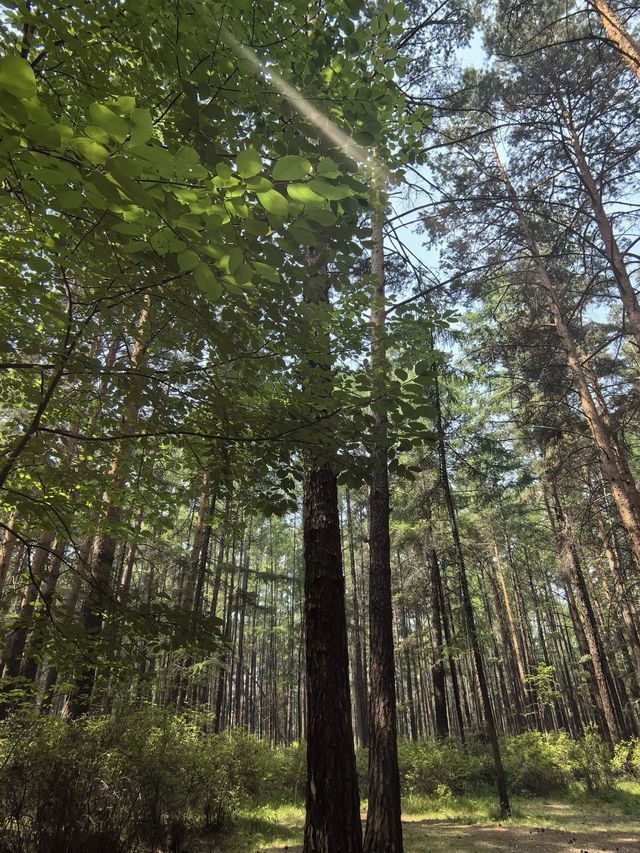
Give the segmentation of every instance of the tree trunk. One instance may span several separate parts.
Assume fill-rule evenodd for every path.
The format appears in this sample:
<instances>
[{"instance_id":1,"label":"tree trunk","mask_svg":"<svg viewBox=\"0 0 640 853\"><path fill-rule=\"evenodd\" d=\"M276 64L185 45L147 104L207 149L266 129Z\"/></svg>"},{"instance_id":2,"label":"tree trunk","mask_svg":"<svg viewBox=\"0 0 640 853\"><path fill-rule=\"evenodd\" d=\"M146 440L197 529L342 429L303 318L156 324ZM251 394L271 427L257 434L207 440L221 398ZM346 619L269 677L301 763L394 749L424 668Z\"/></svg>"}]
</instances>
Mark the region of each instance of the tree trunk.
<instances>
[{"instance_id":1,"label":"tree trunk","mask_svg":"<svg viewBox=\"0 0 640 853\"><path fill-rule=\"evenodd\" d=\"M433 662L431 668L434 696L436 737L443 739L448 737L449 731L446 698L445 667L443 652L443 645L442 582L439 562L434 540L432 526L429 519L426 543L427 560L430 568L431 626Z\"/></svg>"},{"instance_id":2,"label":"tree trunk","mask_svg":"<svg viewBox=\"0 0 640 853\"><path fill-rule=\"evenodd\" d=\"M611 690L611 677L602 644L594 612L570 526L561 504L555 480L550 477L548 481L552 507L555 518L555 532L564 569L577 594L577 603L582 619L583 628L593 668L596 686L611 743L617 743L623 735L624 722L620 709L616 709L616 702Z\"/></svg>"},{"instance_id":3,"label":"tree trunk","mask_svg":"<svg viewBox=\"0 0 640 853\"><path fill-rule=\"evenodd\" d=\"M612 44L620 53L640 82L640 47L625 28L621 20L604 0L589 0L590 4L596 11L607 36Z\"/></svg>"},{"instance_id":4,"label":"tree trunk","mask_svg":"<svg viewBox=\"0 0 640 853\"><path fill-rule=\"evenodd\" d=\"M72 718L89 711L96 674L95 662L90 659L96 653L103 626L104 612L115 605L115 598L112 594L112 584L117 541L113 531L122 520L122 510L111 496L112 489L106 489L102 497L102 531L95 537L91 559L90 590L83 603L81 617L88 645L86 664L81 669L70 697L69 707ZM128 470L129 453L125 444L115 447L107 479L115 484L115 493L120 493L124 487ZM146 300L137 323L137 338L131 352L131 368L135 370L143 365L147 355L143 335L149 321L149 304ZM138 382L132 379L124 401L122 430L125 434L132 429L138 414L137 392Z\"/></svg>"},{"instance_id":5,"label":"tree trunk","mask_svg":"<svg viewBox=\"0 0 640 853\"><path fill-rule=\"evenodd\" d=\"M558 96L564 122L568 132L575 159L576 171L588 195L599 232L604 245L605 252L614 276L628 320L629 327L636 346L640 348L640 308L636 294L631 282L623 254L616 240L611 220L607 214L599 190L576 131L568 108Z\"/></svg>"},{"instance_id":6,"label":"tree trunk","mask_svg":"<svg viewBox=\"0 0 640 853\"><path fill-rule=\"evenodd\" d=\"M492 748L500 806L503 816L510 814L510 805L493 710L491 702L470 593L463 551L458 528L456 512L449 481L446 454L444 431L437 373L435 376L435 398L441 482L450 523L460 580L463 607L481 696L487 734Z\"/></svg>"},{"instance_id":7,"label":"tree trunk","mask_svg":"<svg viewBox=\"0 0 640 853\"><path fill-rule=\"evenodd\" d=\"M345 492L351 583L353 618L352 640L353 654L353 676L355 701L356 741L358 746L363 747L368 746L368 726L367 691L364 668L360 618L360 605L358 593L354 540L353 521L349 488Z\"/></svg>"},{"instance_id":8,"label":"tree trunk","mask_svg":"<svg viewBox=\"0 0 640 853\"><path fill-rule=\"evenodd\" d=\"M556 292L535 241L533 233L521 207L514 189L500 159L494 143L494 154L497 166L518 220L521 232L529 251L541 285L544 292L555 329L567 359L567 363L574 378L582 409L591 431L596 448L599 454L602 468L628 539L636 564L640 569L640 495L605 406L604 401L594 378L588 376L570 332L563 318Z\"/></svg>"},{"instance_id":9,"label":"tree trunk","mask_svg":"<svg viewBox=\"0 0 640 853\"><path fill-rule=\"evenodd\" d=\"M396 694L393 633L389 520L390 514L388 467L386 444L387 422L385 395L387 369L385 330L385 288L383 230L383 202L378 198L379 209L374 210L372 228L373 247L371 261L374 288L371 320L373 388L375 430L380 440L374 440L371 463L372 478L369 501L369 639L370 719L368 793L368 810L364 844L364 853L403 853L399 772L397 750Z\"/></svg>"}]
</instances>

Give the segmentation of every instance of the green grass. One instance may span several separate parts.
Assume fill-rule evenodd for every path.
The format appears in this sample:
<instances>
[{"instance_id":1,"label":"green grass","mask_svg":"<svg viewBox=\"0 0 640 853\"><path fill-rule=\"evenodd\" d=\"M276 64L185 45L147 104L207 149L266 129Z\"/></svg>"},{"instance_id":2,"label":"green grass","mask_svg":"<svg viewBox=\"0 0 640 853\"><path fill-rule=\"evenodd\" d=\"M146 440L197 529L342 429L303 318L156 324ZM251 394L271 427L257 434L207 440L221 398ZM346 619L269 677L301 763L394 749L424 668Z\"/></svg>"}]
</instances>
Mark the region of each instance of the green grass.
<instances>
[{"instance_id":1,"label":"green grass","mask_svg":"<svg viewBox=\"0 0 640 853\"><path fill-rule=\"evenodd\" d=\"M403 801L403 815L405 823L405 853L452 850L452 830L475 824L493 824L512 829L561 830L568 832L629 832L630 823L640 820L640 782L621 781L614 787L596 795L590 794L576 784L568 794L557 796L532 797L516 796L512 798L513 816L500 821L494 792L488 788L468 796L446 796L437 798L409 797ZM302 842L304 810L302 805L274 804L250 807L239 814L232 829L217 841L216 853L252 853L287 850L297 853ZM443 838L436 832L429 836L429 845L425 846L425 827L434 824L442 828ZM473 842L466 842L458 849L472 851L476 849ZM209 849L206 844L199 849L203 853Z\"/></svg>"}]
</instances>

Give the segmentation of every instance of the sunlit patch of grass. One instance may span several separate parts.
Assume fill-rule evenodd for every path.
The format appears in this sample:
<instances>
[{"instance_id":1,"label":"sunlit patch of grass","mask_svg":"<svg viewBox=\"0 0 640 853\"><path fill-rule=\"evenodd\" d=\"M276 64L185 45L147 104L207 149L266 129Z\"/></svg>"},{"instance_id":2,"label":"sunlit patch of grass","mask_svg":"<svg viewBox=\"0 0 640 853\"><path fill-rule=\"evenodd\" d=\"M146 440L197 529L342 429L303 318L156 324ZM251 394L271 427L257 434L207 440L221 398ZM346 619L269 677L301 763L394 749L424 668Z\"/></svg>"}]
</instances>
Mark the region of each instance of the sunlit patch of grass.
<instances>
[{"instance_id":1,"label":"sunlit patch of grass","mask_svg":"<svg viewBox=\"0 0 640 853\"><path fill-rule=\"evenodd\" d=\"M238 816L230 833L219 839L219 846L215 849L225 853L253 853L259 851L268 851L288 850L292 853L302 841L302 832L304 821L304 810L299 806L286 804L284 805L261 805L244 809Z\"/></svg>"},{"instance_id":2,"label":"sunlit patch of grass","mask_svg":"<svg viewBox=\"0 0 640 853\"><path fill-rule=\"evenodd\" d=\"M429 821L465 823L469 824L493 820L497 815L496 796L489 790L483 790L470 795L452 795L441 797L430 797L415 795L409 796L403 800L403 818L406 822Z\"/></svg>"},{"instance_id":3,"label":"sunlit patch of grass","mask_svg":"<svg viewBox=\"0 0 640 853\"><path fill-rule=\"evenodd\" d=\"M410 796L403 799L403 821L405 825L406 853L421 853L424 849L425 838L419 824L425 823L458 826L499 822L505 826L558 830L578 833L587 829L592 832L629 830L629 819L636 819L640 813L640 781L620 781L613 787L591 795L581 786L575 785L569 793L556 797L512 796L512 816L506 820L500 817L496 794L490 787L467 795L453 795L449 793L434 797ZM242 810L229 834L216 840L215 853L277 853L285 850L296 853L301 849L304 820L304 807L300 804L262 804ZM432 851L448 850L450 836L439 838L430 832L429 844ZM362 816L366 816L366 800L362 805Z\"/></svg>"}]
</instances>

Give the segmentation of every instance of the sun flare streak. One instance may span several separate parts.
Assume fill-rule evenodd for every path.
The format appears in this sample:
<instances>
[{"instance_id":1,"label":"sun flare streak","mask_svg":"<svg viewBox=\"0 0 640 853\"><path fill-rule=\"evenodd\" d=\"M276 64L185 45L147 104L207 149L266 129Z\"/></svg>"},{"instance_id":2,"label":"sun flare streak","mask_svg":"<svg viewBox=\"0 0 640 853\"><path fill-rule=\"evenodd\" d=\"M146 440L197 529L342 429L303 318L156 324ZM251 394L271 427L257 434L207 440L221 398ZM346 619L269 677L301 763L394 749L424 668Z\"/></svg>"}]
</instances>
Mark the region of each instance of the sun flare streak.
<instances>
[{"instance_id":1,"label":"sun flare streak","mask_svg":"<svg viewBox=\"0 0 640 853\"><path fill-rule=\"evenodd\" d=\"M276 88L307 121L311 124L332 144L339 148L349 157L373 172L377 185L385 185L383 170L377 164L372 151L368 150L357 143L334 122L303 96L299 90L272 68L268 67L258 56L252 48L239 42L225 27L221 35L237 56L247 61Z\"/></svg>"}]
</instances>

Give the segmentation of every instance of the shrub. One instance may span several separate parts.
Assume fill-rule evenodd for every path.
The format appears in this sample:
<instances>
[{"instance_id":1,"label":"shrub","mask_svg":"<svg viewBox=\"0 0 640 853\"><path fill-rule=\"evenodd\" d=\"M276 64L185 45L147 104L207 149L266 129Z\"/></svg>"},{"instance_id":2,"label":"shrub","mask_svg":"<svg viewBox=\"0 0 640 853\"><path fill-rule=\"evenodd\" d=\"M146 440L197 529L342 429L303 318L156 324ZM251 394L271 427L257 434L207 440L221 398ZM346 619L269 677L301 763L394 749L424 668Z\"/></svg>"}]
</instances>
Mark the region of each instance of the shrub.
<instances>
[{"instance_id":1,"label":"shrub","mask_svg":"<svg viewBox=\"0 0 640 853\"><path fill-rule=\"evenodd\" d=\"M633 739L616 744L612 764L612 768L617 774L629 777L640 778L640 738L633 738Z\"/></svg>"},{"instance_id":2,"label":"shrub","mask_svg":"<svg viewBox=\"0 0 640 853\"><path fill-rule=\"evenodd\" d=\"M536 795L541 795L568 789L572 779L571 742L565 733L546 734L532 731L505 740L503 748L503 758L510 788L516 793L530 793Z\"/></svg>"},{"instance_id":3,"label":"shrub","mask_svg":"<svg viewBox=\"0 0 640 853\"><path fill-rule=\"evenodd\" d=\"M589 792L594 793L607 789L612 785L613 777L612 755L608 745L601 738L595 726L590 726L585 729L582 738L571 742L570 751L570 757L573 774L577 780L584 782Z\"/></svg>"},{"instance_id":4,"label":"shrub","mask_svg":"<svg viewBox=\"0 0 640 853\"><path fill-rule=\"evenodd\" d=\"M462 749L454 740L438 741L421 740L417 742L401 741L399 745L399 760L401 780L405 793L430 796L436 794L438 786L444 786L455 794L464 793L479 785L485 785L491 778L491 769L485 746L476 741L471 741Z\"/></svg>"},{"instance_id":5,"label":"shrub","mask_svg":"<svg viewBox=\"0 0 640 853\"><path fill-rule=\"evenodd\" d=\"M139 712L69 721L44 718L19 726L8 721L0 728L0 834L12 852L41 851L48 853L126 853L142 842L157 849L166 849L167 835L187 829L217 830L230 820L244 798L250 795L259 773L259 762L250 760L255 740L239 735L205 735L193 722L152 709ZM262 744L256 750L269 751Z\"/></svg>"}]
</instances>

